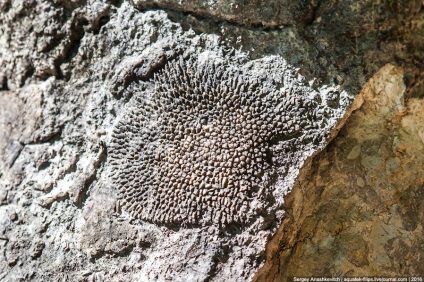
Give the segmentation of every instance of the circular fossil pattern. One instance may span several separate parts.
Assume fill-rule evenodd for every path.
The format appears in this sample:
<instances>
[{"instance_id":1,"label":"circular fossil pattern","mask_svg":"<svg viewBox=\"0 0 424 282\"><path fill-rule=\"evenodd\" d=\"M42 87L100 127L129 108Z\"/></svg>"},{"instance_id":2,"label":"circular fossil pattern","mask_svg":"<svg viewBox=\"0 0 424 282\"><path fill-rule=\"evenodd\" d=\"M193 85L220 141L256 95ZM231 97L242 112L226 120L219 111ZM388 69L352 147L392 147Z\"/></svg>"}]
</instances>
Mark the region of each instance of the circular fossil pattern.
<instances>
[{"instance_id":1,"label":"circular fossil pattern","mask_svg":"<svg viewBox=\"0 0 424 282\"><path fill-rule=\"evenodd\" d=\"M302 95L287 95L277 90L265 91L261 84L230 65L222 63L200 63L192 59L179 58L169 62L153 77L154 90L139 96L135 96L116 125L113 131L110 152L110 163L112 167L112 182L119 190L122 207L136 218L160 224L181 224L198 225L240 223L247 223L254 214L252 203L260 200L264 176L270 167L269 144L273 138L299 133L306 123L299 120L311 101L302 98Z\"/></svg>"}]
</instances>

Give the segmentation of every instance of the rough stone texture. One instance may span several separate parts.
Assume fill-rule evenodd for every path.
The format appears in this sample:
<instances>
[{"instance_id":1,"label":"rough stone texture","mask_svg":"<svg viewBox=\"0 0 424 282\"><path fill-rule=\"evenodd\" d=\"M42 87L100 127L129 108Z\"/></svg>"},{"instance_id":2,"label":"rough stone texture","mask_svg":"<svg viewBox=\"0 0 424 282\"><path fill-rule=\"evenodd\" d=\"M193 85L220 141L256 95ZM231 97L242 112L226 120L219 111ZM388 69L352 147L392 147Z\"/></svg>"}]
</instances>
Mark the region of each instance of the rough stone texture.
<instances>
[{"instance_id":1,"label":"rough stone texture","mask_svg":"<svg viewBox=\"0 0 424 282\"><path fill-rule=\"evenodd\" d=\"M3 35L2 72L5 88L2 92L2 133L2 191L2 241L1 279L12 280L82 280L86 279L163 280L245 280L252 276L261 263L266 240L276 229L283 213L279 208L305 159L325 144L326 138L350 100L346 93L336 86L310 86L295 68L276 56L255 60L225 44L215 35L196 35L193 31L184 32L179 25L171 22L163 11L140 12L127 3L54 3L25 1L2 4L4 29ZM131 193L143 193L148 181L131 182L145 163L136 162L126 167L137 152L149 155L149 150L138 146L153 147L157 136L169 141L158 149L171 149L179 137L188 138L186 124L197 119L202 109L193 105L184 120L183 132L163 137L166 132L165 123L173 123L168 114L183 115L183 111L171 110L176 100L163 95L173 87L177 87L179 98L194 92L197 101L209 106L210 125L235 126L226 133L224 128L214 132L232 139L226 145L236 151L249 143L249 134L244 135L244 121L253 120L257 129L251 136L257 139L248 156L256 166L263 165L262 171L250 166L251 172L236 172L244 168L234 155L227 160L234 164L228 178L227 190L228 196L221 201L213 194L198 200L186 189L189 208L171 212L167 207L183 199L168 197L138 197L141 205L153 199L164 201L160 209L136 213L116 199L119 186L113 185L113 174L122 173L121 181L130 181L133 185ZM181 91L180 76L166 75L181 55L186 57L184 65L189 78L188 89ZM182 148L175 159L168 159L145 173L154 175L158 167L170 172L184 157ZM224 73L215 72L206 86L200 78L212 65L222 66ZM239 117L236 108L219 109L214 113L213 106L222 104L229 107L231 103L248 105ZM149 193L164 184L179 184L181 177L169 182L162 178L151 184ZM225 205L238 198L236 193L243 193L232 212ZM215 103L199 95L204 93L222 98ZM176 216L173 221L156 214L160 210ZM156 224L145 222L129 216L126 211ZM129 154L119 157L132 144L137 144ZM200 170L200 177L206 182L201 194L210 184ZM206 166L201 161L193 159L191 166ZM214 213L204 214L212 207L227 217ZM196 214L190 214L195 206L205 206ZM220 171L211 164L211 178ZM207 140L198 140L199 147L212 143ZM145 104L150 99L153 103L153 112ZM113 160L122 162L120 167L113 166ZM226 124L225 115L232 117ZM223 102L234 97L234 102Z\"/></svg>"},{"instance_id":2,"label":"rough stone texture","mask_svg":"<svg viewBox=\"0 0 424 282\"><path fill-rule=\"evenodd\" d=\"M189 13L218 20L224 20L238 25L261 26L269 28L273 28L285 25L299 23L305 24L313 21L316 11L320 3L311 0L305 1L291 1L287 0L275 1L270 0L260 1L244 1L212 0L208 1L196 0L132 0L133 4L137 7L141 9L155 8L156 7Z\"/></svg>"},{"instance_id":3,"label":"rough stone texture","mask_svg":"<svg viewBox=\"0 0 424 282\"><path fill-rule=\"evenodd\" d=\"M296 183L285 204L287 215L276 236L268 246L268 259L265 265L256 276L254 281L286 281L286 277L301 276L418 276L424 274L423 207L421 203L424 190L423 168L424 164L424 100L419 98L404 99L405 89L402 69L388 65L383 68L370 80L356 99L357 110L353 112L338 135L319 156L312 161L310 171Z\"/></svg>"},{"instance_id":4,"label":"rough stone texture","mask_svg":"<svg viewBox=\"0 0 424 282\"><path fill-rule=\"evenodd\" d=\"M0 0L0 281L245 281L251 278L264 261L266 243L276 231L285 212L281 207L284 195L290 190L304 161L323 147L331 131L343 114L348 102L374 72L387 62L396 62L405 68L406 97L422 98L422 4L418 1L410 1L401 5L371 1L358 5L356 1L283 1L276 3L282 8L276 18L270 17L270 11L259 2L247 3L248 9L244 15L227 9L227 1L219 1L218 10L197 6L199 2L185 2L177 7L172 6L173 1L148 1L146 6L126 1L64 0L51 1L35 0ZM113 131L138 101L144 101L146 93L154 93L155 75L160 75L169 64L181 56L188 56L192 59L221 64L259 84L256 89L272 90L278 102L284 100L291 94L315 106L304 108L321 126L309 129L300 121L301 134L287 137L283 130L263 143L270 164L263 174L273 176L264 186L270 196L257 202L251 221L221 226L206 220L199 226L176 223L166 225L157 219L149 223L131 216L118 200L118 187L111 181L115 171L112 164L114 143ZM370 264L360 254L372 251L365 238L352 236L347 239L356 247L349 261L360 266ZM397 256L403 255L400 246L409 242L394 241L387 246ZM420 221L409 220L404 227L412 230ZM297 107L295 112L283 109L284 116L296 117ZM415 209L403 209L398 213L413 214ZM419 189L411 188L407 195L419 194ZM344 246L341 251L350 253ZM274 116L281 119L281 112Z\"/></svg>"},{"instance_id":5,"label":"rough stone texture","mask_svg":"<svg viewBox=\"0 0 424 282\"><path fill-rule=\"evenodd\" d=\"M200 55L188 54L171 61L156 75L152 82L153 86L135 96L113 131L110 152L112 178L114 185L120 192L122 206L135 217L159 224L196 225L204 226L212 224L224 227L229 224L248 225L256 221L259 212L270 219L282 200L273 191L276 178L287 174L299 162L296 153L312 151L324 142L329 126L328 117L337 117L340 111L334 110L347 104L347 93L339 93L337 88L322 89L320 93L305 85L287 65L285 61L276 57L256 61L243 65L227 62L216 53L206 51ZM322 103L314 101L318 96Z\"/></svg>"},{"instance_id":6,"label":"rough stone texture","mask_svg":"<svg viewBox=\"0 0 424 282\"><path fill-rule=\"evenodd\" d=\"M366 81L387 63L394 63L405 68L406 97L416 96L420 97L424 94L422 55L424 51L424 30L423 25L424 17L422 1L416 0L369 0L361 1L313 0L291 1L284 0L270 1L216 0L207 1L199 0L133 0L136 7L143 11L158 7L166 10L172 20L180 23L184 30L192 29L197 33L212 33L222 35L222 40L247 53L252 58L260 58L266 55L280 55L292 65L298 68L302 75L318 84L341 84L349 93L359 93Z\"/></svg>"}]
</instances>

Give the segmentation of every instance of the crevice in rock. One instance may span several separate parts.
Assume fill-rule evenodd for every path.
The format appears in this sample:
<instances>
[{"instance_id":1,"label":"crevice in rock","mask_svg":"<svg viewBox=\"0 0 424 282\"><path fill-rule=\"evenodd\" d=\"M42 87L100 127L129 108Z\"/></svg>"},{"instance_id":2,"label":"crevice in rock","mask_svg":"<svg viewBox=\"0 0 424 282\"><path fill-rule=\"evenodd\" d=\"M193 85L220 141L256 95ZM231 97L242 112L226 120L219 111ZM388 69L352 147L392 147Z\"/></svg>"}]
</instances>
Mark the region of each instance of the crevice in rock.
<instances>
[{"instance_id":1,"label":"crevice in rock","mask_svg":"<svg viewBox=\"0 0 424 282\"><path fill-rule=\"evenodd\" d=\"M6 76L2 76L4 77L1 77L0 84L0 90L5 90L5 91L9 90L7 83L8 80Z\"/></svg>"},{"instance_id":2,"label":"crevice in rock","mask_svg":"<svg viewBox=\"0 0 424 282\"><path fill-rule=\"evenodd\" d=\"M19 87L23 87L25 84L26 80L32 77L35 71L35 69L33 65L32 64L28 64L26 67L25 71L22 77L20 78Z\"/></svg>"},{"instance_id":3,"label":"crevice in rock","mask_svg":"<svg viewBox=\"0 0 424 282\"><path fill-rule=\"evenodd\" d=\"M101 27L108 23L110 20L110 16L106 14L100 17L99 18L95 23L92 28L93 34L98 34L100 31Z\"/></svg>"},{"instance_id":4,"label":"crevice in rock","mask_svg":"<svg viewBox=\"0 0 424 282\"><path fill-rule=\"evenodd\" d=\"M11 10L12 4L12 0L5 0L7 1L3 2L3 6L1 7L3 12L5 13L9 12L10 8Z\"/></svg>"}]
</instances>

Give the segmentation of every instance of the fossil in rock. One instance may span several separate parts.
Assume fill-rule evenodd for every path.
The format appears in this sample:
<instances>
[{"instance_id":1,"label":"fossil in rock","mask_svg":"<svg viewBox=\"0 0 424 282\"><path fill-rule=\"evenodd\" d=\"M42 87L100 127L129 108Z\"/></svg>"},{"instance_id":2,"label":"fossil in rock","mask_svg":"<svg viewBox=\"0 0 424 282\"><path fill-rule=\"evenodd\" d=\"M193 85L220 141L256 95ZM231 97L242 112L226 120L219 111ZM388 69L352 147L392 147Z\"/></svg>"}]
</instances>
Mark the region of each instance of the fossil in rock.
<instances>
[{"instance_id":1,"label":"fossil in rock","mask_svg":"<svg viewBox=\"0 0 424 282\"><path fill-rule=\"evenodd\" d=\"M263 178L270 166L269 144L272 139L301 133L303 129L314 125L313 118L307 118L307 109L312 107L313 100L304 99L304 93L283 93L279 90L265 91L260 82L232 66L224 63L200 63L192 59L185 60L181 58L169 62L152 78L153 90L140 96L135 96L123 115L113 130L110 154L110 163L112 167L112 181L119 191L123 208L137 218L159 224L178 224L201 225L217 224L223 226L230 223L247 223L255 212L250 204L260 200L263 183Z\"/></svg>"}]
</instances>

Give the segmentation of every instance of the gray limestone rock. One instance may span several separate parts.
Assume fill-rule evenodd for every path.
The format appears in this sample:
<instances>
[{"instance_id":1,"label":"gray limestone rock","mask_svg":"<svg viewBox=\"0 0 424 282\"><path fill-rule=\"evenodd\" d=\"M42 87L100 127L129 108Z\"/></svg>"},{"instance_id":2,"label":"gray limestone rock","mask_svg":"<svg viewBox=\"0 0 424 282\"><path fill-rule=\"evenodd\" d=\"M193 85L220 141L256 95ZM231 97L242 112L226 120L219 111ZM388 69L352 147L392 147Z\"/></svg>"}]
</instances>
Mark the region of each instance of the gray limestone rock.
<instances>
[{"instance_id":1,"label":"gray limestone rock","mask_svg":"<svg viewBox=\"0 0 424 282\"><path fill-rule=\"evenodd\" d=\"M228 29L215 24L183 14L185 7L168 12L128 1L89 1L0 0L0 280L9 281L248 281L265 261L265 246L282 221L284 197L291 189L304 162L324 147L352 99L355 89L365 81L360 66L349 76L342 74L321 56L316 66L309 62L306 71L299 68L299 53L318 61L313 44L309 45L297 30L280 30L279 38L288 52L265 52L262 36L248 42L257 31L235 21ZM310 13L295 5L290 7L302 15L302 19L277 20L285 24L311 24ZM225 20L232 15L217 10L219 20ZM237 35L244 35L242 40L250 49L240 48ZM265 26L266 13L256 17ZM271 36L273 30L259 32ZM192 152L204 154L194 158ZM174 153L162 155L167 150Z\"/></svg>"}]
</instances>

